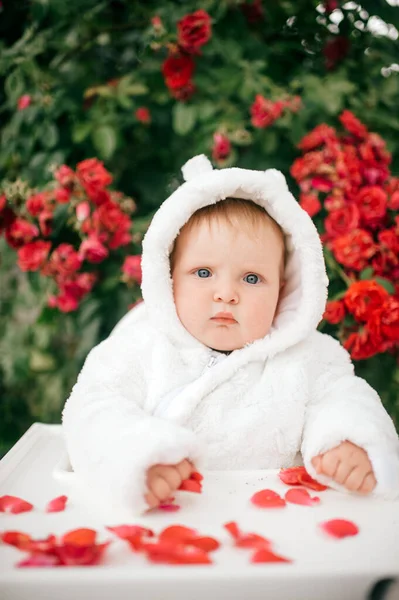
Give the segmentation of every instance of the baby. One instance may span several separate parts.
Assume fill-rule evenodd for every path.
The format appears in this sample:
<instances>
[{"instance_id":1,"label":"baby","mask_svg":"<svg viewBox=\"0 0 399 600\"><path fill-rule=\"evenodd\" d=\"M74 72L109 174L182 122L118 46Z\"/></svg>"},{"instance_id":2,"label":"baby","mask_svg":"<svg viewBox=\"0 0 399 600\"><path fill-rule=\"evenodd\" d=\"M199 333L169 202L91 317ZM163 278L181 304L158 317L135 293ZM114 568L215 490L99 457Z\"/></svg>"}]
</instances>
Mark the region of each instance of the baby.
<instances>
[{"instance_id":1,"label":"baby","mask_svg":"<svg viewBox=\"0 0 399 600\"><path fill-rule=\"evenodd\" d=\"M203 155L191 159L182 169L186 182L162 205L153 220L143 243L143 303L121 321L112 336L91 351L63 412L63 423L70 460L88 501L130 515L158 505L169 498L194 469L261 469L286 467L303 463L313 477L337 489L391 496L399 495L399 441L394 426L374 390L355 375L348 354L335 339L315 331L325 307L327 283L321 245L315 226L289 192L282 174L274 170L263 172L235 168L215 170Z\"/></svg>"}]
</instances>

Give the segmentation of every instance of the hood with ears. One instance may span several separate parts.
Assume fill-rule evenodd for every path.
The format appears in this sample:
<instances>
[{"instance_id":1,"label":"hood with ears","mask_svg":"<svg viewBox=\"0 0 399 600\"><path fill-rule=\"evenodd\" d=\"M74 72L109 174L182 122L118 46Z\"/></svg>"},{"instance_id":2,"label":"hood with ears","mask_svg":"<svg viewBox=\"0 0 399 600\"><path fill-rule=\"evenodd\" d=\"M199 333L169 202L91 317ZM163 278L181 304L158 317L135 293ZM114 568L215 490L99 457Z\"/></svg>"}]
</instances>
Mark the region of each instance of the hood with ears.
<instances>
[{"instance_id":1,"label":"hood with ears","mask_svg":"<svg viewBox=\"0 0 399 600\"><path fill-rule=\"evenodd\" d=\"M316 228L308 214L303 210L290 192L283 174L274 168L264 171L233 168L214 169L205 155L198 155L189 160L182 169L185 182L165 200L155 215L143 241L142 268L142 292L148 318L151 324L167 336L173 344L194 349L202 344L188 333L179 320L175 308L170 271L169 257L174 241L180 230L194 212L205 206L219 202L229 197L251 200L263 207L272 218L279 223L284 233L287 255L285 274L285 283L277 312L271 329L265 337L249 345L266 354L275 354L300 342L315 330L321 319L325 309L328 282L320 239Z\"/></svg>"}]
</instances>

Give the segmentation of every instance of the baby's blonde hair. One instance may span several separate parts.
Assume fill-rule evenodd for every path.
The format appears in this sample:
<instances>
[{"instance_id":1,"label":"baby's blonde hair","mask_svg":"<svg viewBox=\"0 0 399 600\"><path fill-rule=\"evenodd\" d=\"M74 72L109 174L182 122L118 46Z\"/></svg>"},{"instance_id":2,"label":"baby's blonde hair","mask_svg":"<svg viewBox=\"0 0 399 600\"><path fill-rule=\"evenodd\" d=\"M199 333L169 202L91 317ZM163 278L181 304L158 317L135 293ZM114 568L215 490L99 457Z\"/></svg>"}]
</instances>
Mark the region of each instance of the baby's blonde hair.
<instances>
[{"instance_id":1,"label":"baby's blonde hair","mask_svg":"<svg viewBox=\"0 0 399 600\"><path fill-rule=\"evenodd\" d=\"M285 267L286 257L286 252L284 234L281 227L267 212L263 207L250 200L229 197L224 200L203 207L194 212L190 218L180 231L179 235L184 231L189 231L203 222L207 222L209 224L214 220L226 222L233 227L245 228L251 236L258 227L261 221L266 222L281 239L283 247L281 266L281 274L283 275ZM177 237L170 254L170 260L171 272L173 271Z\"/></svg>"}]
</instances>

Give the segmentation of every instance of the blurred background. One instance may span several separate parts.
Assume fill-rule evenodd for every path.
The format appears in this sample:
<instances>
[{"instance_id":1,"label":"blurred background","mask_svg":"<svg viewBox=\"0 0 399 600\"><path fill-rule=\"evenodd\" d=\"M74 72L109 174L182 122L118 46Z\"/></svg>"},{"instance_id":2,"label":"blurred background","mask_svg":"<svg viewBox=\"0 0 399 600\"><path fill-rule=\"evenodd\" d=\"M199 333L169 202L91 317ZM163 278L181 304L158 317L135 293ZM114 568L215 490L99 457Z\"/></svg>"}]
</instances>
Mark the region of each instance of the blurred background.
<instances>
[{"instance_id":1,"label":"blurred background","mask_svg":"<svg viewBox=\"0 0 399 600\"><path fill-rule=\"evenodd\" d=\"M366 0L358 2L291 0L130 1L126 0L3 0L0 4L0 453L4 454L34 421L60 423L61 410L89 350L108 335L114 325L140 298L140 243L156 207L182 182L180 167L194 154L205 153L216 167L235 166L254 169L282 169L303 208L313 217L323 241L330 283L329 302L320 329L337 337L351 353L356 371L376 388L398 428L399 424L399 97L399 0Z\"/></svg>"}]
</instances>

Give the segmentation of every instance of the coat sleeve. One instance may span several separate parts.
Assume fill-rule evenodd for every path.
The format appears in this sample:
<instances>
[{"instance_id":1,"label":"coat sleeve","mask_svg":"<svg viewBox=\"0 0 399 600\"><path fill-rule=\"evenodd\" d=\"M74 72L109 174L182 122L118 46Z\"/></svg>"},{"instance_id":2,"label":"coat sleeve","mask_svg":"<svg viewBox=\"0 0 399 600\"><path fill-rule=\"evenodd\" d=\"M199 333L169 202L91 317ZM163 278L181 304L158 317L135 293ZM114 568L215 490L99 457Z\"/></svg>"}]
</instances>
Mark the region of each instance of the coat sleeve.
<instances>
[{"instance_id":1,"label":"coat sleeve","mask_svg":"<svg viewBox=\"0 0 399 600\"><path fill-rule=\"evenodd\" d=\"M79 500L93 509L98 509L103 515L130 518L141 513L148 508L144 500L146 489L146 470L156 463L175 464L186 458L193 460L198 468L201 457L200 445L193 432L169 421L151 416L143 409L146 392L146 380L142 349L125 337L112 336L93 349L87 359L63 411L63 430L70 461L74 471L74 491Z\"/></svg>"},{"instance_id":2,"label":"coat sleeve","mask_svg":"<svg viewBox=\"0 0 399 600\"><path fill-rule=\"evenodd\" d=\"M308 376L311 383L301 449L305 467L314 478L337 489L344 490L343 486L338 485L325 476L317 475L311 463L312 458L333 448L347 440L363 448L367 452L374 471L377 483L374 494L381 497L392 498L399 497L399 440L392 420L384 408L376 391L364 380L355 375L350 356L337 340L325 334L316 333L309 353Z\"/></svg>"}]
</instances>

